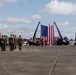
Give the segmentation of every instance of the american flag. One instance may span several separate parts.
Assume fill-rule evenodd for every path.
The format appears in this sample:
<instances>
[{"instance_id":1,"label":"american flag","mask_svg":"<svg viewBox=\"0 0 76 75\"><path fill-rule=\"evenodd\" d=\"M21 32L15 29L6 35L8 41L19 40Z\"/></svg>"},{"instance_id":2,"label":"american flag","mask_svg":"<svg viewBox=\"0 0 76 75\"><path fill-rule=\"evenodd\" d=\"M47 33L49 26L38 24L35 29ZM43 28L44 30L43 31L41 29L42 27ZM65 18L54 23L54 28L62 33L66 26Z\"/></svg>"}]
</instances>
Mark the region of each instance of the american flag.
<instances>
[{"instance_id":1,"label":"american flag","mask_svg":"<svg viewBox=\"0 0 76 75\"><path fill-rule=\"evenodd\" d=\"M44 42L46 39L47 43L47 44L52 45L54 44L54 25L50 26L49 24L49 26L41 25L41 33L40 38L44 38L43 39Z\"/></svg>"}]
</instances>

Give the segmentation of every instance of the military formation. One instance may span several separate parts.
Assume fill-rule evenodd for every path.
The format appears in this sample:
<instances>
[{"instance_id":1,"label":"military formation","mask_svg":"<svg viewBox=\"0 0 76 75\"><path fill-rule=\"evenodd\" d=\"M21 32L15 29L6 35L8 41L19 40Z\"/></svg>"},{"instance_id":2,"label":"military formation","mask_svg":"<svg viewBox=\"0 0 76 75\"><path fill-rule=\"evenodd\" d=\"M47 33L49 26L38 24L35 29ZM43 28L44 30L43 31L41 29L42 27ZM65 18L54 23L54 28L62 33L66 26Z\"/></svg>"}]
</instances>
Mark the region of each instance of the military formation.
<instances>
[{"instance_id":1,"label":"military formation","mask_svg":"<svg viewBox=\"0 0 76 75\"><path fill-rule=\"evenodd\" d=\"M9 46L10 50L11 51L17 50L16 49L18 46L20 52L22 50L22 46L23 40L20 34L19 37L16 37L16 35L11 34L10 37L9 37L5 35L0 36L0 41L1 51L6 51L6 46Z\"/></svg>"}]
</instances>

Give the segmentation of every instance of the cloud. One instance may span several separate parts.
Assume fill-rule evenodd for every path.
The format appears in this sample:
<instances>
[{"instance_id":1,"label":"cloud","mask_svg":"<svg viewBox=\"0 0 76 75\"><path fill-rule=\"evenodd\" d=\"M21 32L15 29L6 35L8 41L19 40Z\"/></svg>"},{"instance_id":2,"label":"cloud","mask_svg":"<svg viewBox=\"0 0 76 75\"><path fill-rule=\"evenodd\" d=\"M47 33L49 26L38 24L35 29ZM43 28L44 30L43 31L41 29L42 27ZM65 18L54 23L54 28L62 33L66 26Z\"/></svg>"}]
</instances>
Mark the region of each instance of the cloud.
<instances>
[{"instance_id":1,"label":"cloud","mask_svg":"<svg viewBox=\"0 0 76 75\"><path fill-rule=\"evenodd\" d=\"M69 26L71 24L67 21L63 22L57 23L58 25L63 26Z\"/></svg>"},{"instance_id":2,"label":"cloud","mask_svg":"<svg viewBox=\"0 0 76 75\"><path fill-rule=\"evenodd\" d=\"M20 23L18 24L22 23L20 24L25 23L30 23L34 20L41 19L41 16L38 14L34 15L33 15L27 18L23 17L17 18L19 17L9 17L1 22L5 23Z\"/></svg>"},{"instance_id":3,"label":"cloud","mask_svg":"<svg viewBox=\"0 0 76 75\"><path fill-rule=\"evenodd\" d=\"M28 29L27 31L27 27L23 26L25 27L21 26L23 27L19 26L17 28L13 27L10 25L4 24L0 24L0 32L3 36L4 35L10 36L10 34L14 34L18 37L20 35L24 38L31 38L29 37L33 36L34 32L34 29L32 32L31 27L29 28Z\"/></svg>"},{"instance_id":4,"label":"cloud","mask_svg":"<svg viewBox=\"0 0 76 75\"><path fill-rule=\"evenodd\" d=\"M41 19L41 16L38 14L34 15L32 15L31 18L34 19Z\"/></svg>"},{"instance_id":5,"label":"cloud","mask_svg":"<svg viewBox=\"0 0 76 75\"><path fill-rule=\"evenodd\" d=\"M0 7L4 6L9 3L14 3L18 1L19 0L0 0Z\"/></svg>"},{"instance_id":6,"label":"cloud","mask_svg":"<svg viewBox=\"0 0 76 75\"><path fill-rule=\"evenodd\" d=\"M5 22L10 23L30 23L32 21L30 19L22 18L20 18L10 17L6 19Z\"/></svg>"},{"instance_id":7,"label":"cloud","mask_svg":"<svg viewBox=\"0 0 76 75\"><path fill-rule=\"evenodd\" d=\"M58 14L67 15L76 14L76 3L68 2L56 0L51 0L53 1L49 1L51 2L47 4L46 5L43 10L48 13L53 14Z\"/></svg>"},{"instance_id":8,"label":"cloud","mask_svg":"<svg viewBox=\"0 0 76 75\"><path fill-rule=\"evenodd\" d=\"M4 4L5 3L0 0L0 6L1 8Z\"/></svg>"},{"instance_id":9,"label":"cloud","mask_svg":"<svg viewBox=\"0 0 76 75\"><path fill-rule=\"evenodd\" d=\"M6 33L7 33L7 32L9 29L8 25L0 24L0 32L1 34Z\"/></svg>"}]
</instances>

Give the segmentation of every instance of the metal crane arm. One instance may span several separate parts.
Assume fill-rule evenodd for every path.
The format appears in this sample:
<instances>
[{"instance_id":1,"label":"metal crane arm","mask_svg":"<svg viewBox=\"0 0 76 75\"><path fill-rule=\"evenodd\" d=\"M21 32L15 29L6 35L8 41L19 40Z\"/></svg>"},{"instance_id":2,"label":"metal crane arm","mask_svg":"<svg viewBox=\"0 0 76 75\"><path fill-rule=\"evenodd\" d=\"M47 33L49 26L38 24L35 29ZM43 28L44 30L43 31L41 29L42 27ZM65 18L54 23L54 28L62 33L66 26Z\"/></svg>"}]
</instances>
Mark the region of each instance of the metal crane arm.
<instances>
[{"instance_id":1,"label":"metal crane arm","mask_svg":"<svg viewBox=\"0 0 76 75\"><path fill-rule=\"evenodd\" d=\"M39 21L35 31L33 36L33 40L35 40L37 31L40 23Z\"/></svg>"},{"instance_id":2,"label":"metal crane arm","mask_svg":"<svg viewBox=\"0 0 76 75\"><path fill-rule=\"evenodd\" d=\"M55 21L54 23L57 29L58 33L61 38L63 38L57 25Z\"/></svg>"}]
</instances>

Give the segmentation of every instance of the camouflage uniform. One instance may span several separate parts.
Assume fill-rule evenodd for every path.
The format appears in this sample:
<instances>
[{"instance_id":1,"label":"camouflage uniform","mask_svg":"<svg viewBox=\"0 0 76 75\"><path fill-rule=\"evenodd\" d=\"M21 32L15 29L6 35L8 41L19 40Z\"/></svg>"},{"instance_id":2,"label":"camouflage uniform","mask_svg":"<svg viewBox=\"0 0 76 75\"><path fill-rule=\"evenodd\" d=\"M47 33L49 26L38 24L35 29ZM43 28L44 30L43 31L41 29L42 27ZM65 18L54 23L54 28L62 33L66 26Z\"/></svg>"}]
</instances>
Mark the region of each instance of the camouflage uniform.
<instances>
[{"instance_id":1,"label":"camouflage uniform","mask_svg":"<svg viewBox=\"0 0 76 75\"><path fill-rule=\"evenodd\" d=\"M1 51L5 51L6 49L6 45L5 47L6 43L5 45L5 39L3 35L2 34L1 41Z\"/></svg>"},{"instance_id":2,"label":"camouflage uniform","mask_svg":"<svg viewBox=\"0 0 76 75\"><path fill-rule=\"evenodd\" d=\"M18 42L19 49L21 52L22 47L22 44L23 40L21 36L22 35L19 35Z\"/></svg>"},{"instance_id":3,"label":"camouflage uniform","mask_svg":"<svg viewBox=\"0 0 76 75\"><path fill-rule=\"evenodd\" d=\"M13 47L14 41L14 39L12 35L9 37L9 39L10 51L13 51L14 49L14 45Z\"/></svg>"},{"instance_id":4,"label":"camouflage uniform","mask_svg":"<svg viewBox=\"0 0 76 75\"><path fill-rule=\"evenodd\" d=\"M15 34L14 36L14 49L16 49L17 43L17 38Z\"/></svg>"}]
</instances>

